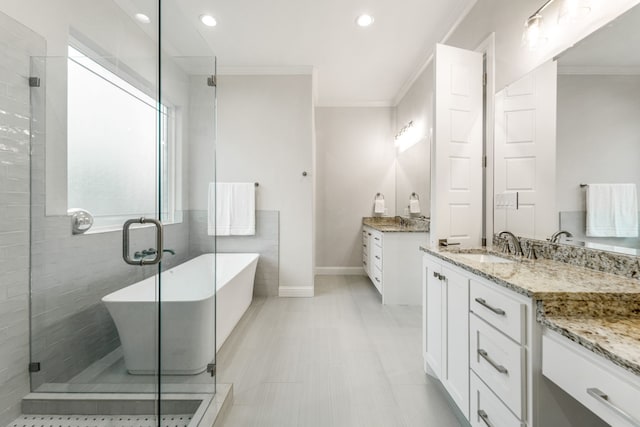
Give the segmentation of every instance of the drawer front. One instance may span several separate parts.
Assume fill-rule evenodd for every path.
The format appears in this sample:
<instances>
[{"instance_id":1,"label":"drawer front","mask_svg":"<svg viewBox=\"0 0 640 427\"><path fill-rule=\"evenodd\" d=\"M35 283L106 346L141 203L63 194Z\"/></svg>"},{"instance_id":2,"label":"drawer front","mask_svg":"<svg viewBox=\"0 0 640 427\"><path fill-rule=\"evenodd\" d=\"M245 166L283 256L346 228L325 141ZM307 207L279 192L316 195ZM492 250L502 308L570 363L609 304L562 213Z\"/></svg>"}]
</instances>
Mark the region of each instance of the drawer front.
<instances>
[{"instance_id":1,"label":"drawer front","mask_svg":"<svg viewBox=\"0 0 640 427\"><path fill-rule=\"evenodd\" d=\"M383 239L383 233L376 230L371 230L371 238L370 242L371 246L375 246L376 245L382 247Z\"/></svg>"},{"instance_id":2,"label":"drawer front","mask_svg":"<svg viewBox=\"0 0 640 427\"><path fill-rule=\"evenodd\" d=\"M485 427L489 426L496 427L524 427L524 425L479 378L475 373L471 372L470 385L470 415L469 419L472 427Z\"/></svg>"},{"instance_id":3,"label":"drawer front","mask_svg":"<svg viewBox=\"0 0 640 427\"><path fill-rule=\"evenodd\" d=\"M383 255L383 252L381 247L374 244L370 249L371 249L370 255L371 253L370 261L371 259L371 264L376 267L380 270L382 271L383 267L382 259Z\"/></svg>"},{"instance_id":4,"label":"drawer front","mask_svg":"<svg viewBox=\"0 0 640 427\"><path fill-rule=\"evenodd\" d=\"M372 267L371 269L371 273L372 281L376 288L381 294L382 292L382 272L376 267Z\"/></svg>"},{"instance_id":5,"label":"drawer front","mask_svg":"<svg viewBox=\"0 0 640 427\"><path fill-rule=\"evenodd\" d=\"M520 344L526 344L526 305L523 303L489 286L475 280L471 280L470 293L470 310L478 316L495 327Z\"/></svg>"},{"instance_id":6,"label":"drawer front","mask_svg":"<svg viewBox=\"0 0 640 427\"><path fill-rule=\"evenodd\" d=\"M590 354L583 348L554 332L545 331L542 340L542 371L544 375L610 425L618 427L625 427L640 426L640 380L628 381L632 373L619 372L618 368L608 361L594 354ZM598 398L599 393L606 395L606 399Z\"/></svg>"},{"instance_id":7,"label":"drawer front","mask_svg":"<svg viewBox=\"0 0 640 427\"><path fill-rule=\"evenodd\" d=\"M525 417L525 399L526 395L525 384L525 349L511 340L475 315L470 314L470 367L509 408L521 419Z\"/></svg>"}]
</instances>

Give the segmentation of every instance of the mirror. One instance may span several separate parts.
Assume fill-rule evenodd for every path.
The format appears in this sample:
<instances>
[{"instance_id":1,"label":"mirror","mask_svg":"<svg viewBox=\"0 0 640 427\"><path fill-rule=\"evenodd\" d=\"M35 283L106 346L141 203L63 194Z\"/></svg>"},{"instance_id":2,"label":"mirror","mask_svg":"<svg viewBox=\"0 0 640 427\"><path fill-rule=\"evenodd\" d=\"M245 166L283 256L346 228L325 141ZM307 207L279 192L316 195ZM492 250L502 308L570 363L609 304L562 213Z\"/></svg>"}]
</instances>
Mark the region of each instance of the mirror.
<instances>
[{"instance_id":1,"label":"mirror","mask_svg":"<svg viewBox=\"0 0 640 427\"><path fill-rule=\"evenodd\" d=\"M496 94L496 112L494 172L494 231L508 230L522 236L545 240L558 230L570 231L572 237L562 236L560 242L581 245L603 250L640 255L637 219L637 189L640 185L640 69L640 7L637 6L558 56L554 61L549 61ZM618 197L620 209L613 215L610 208L615 202L592 204L604 209L589 208L589 231L587 231L587 191L591 200L611 200L610 192L627 194ZM597 183L613 184L603 187L592 185ZM635 184L635 188L620 184Z\"/></svg>"},{"instance_id":2,"label":"mirror","mask_svg":"<svg viewBox=\"0 0 640 427\"><path fill-rule=\"evenodd\" d=\"M430 154L430 148L429 137L422 138L419 142L405 150L398 149L396 156L396 215L407 217L423 216L430 217L430 168L424 166L429 164Z\"/></svg>"}]
</instances>

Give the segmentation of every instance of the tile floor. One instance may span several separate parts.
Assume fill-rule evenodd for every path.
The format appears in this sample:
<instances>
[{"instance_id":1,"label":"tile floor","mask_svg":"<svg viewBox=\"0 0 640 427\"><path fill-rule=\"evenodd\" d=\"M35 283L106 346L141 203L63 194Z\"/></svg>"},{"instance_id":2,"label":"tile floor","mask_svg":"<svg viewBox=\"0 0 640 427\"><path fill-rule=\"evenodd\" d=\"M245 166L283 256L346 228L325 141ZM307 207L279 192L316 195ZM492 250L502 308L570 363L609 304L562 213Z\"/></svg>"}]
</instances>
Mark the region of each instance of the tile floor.
<instances>
[{"instance_id":1,"label":"tile floor","mask_svg":"<svg viewBox=\"0 0 640 427\"><path fill-rule=\"evenodd\" d=\"M312 298L257 298L218 354L218 383L234 383L234 403L222 427L258 426L291 427L424 426L442 427L468 425L456 416L440 385L423 373L421 350L421 307L382 306L380 296L366 277L352 276L319 276L316 280L316 296Z\"/></svg>"}]
</instances>

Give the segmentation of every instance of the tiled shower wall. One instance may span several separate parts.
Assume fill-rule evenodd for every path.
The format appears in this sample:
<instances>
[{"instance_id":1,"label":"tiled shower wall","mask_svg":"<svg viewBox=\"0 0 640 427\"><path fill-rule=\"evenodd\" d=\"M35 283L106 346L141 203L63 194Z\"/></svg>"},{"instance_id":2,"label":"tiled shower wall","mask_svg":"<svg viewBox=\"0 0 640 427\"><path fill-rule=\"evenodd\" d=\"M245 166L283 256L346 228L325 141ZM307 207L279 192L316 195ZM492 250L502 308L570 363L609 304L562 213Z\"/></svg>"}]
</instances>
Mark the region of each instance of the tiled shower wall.
<instances>
[{"instance_id":1,"label":"tiled shower wall","mask_svg":"<svg viewBox=\"0 0 640 427\"><path fill-rule=\"evenodd\" d=\"M30 71L30 55L35 54L44 47L44 42L27 29L0 13L0 69L0 425L5 425L19 415L21 398L29 392L29 379L27 369L29 357L29 178L30 171L29 158L30 109L28 79Z\"/></svg>"}]
</instances>

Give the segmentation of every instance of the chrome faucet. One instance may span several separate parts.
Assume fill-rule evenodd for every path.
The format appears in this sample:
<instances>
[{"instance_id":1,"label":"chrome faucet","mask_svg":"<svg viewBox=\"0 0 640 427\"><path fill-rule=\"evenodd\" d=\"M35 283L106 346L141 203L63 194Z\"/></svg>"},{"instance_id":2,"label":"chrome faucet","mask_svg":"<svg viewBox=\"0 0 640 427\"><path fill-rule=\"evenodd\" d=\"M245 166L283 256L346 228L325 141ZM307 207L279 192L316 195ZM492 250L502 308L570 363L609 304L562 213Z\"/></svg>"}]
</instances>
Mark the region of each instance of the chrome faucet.
<instances>
[{"instance_id":1,"label":"chrome faucet","mask_svg":"<svg viewBox=\"0 0 640 427\"><path fill-rule=\"evenodd\" d=\"M561 230L552 234L552 235L549 240L552 243L557 243L559 242L562 235L564 235L567 237L573 237L573 235L569 232L565 230Z\"/></svg>"},{"instance_id":2,"label":"chrome faucet","mask_svg":"<svg viewBox=\"0 0 640 427\"><path fill-rule=\"evenodd\" d=\"M150 249L145 249L141 251L138 251L134 253L134 259L140 259L144 258L148 256L155 255L157 254L157 250L154 248L148 248ZM173 254L171 255L175 255L175 251L171 249L164 249L163 252L167 252Z\"/></svg>"},{"instance_id":3,"label":"chrome faucet","mask_svg":"<svg viewBox=\"0 0 640 427\"><path fill-rule=\"evenodd\" d=\"M513 244L515 251L515 255L523 255L523 251L519 241L517 237L512 233L508 231L503 231L499 233L499 238L504 238L504 236L507 236L507 241L505 246L504 247L503 251L506 252L511 253L510 249L509 240L511 240Z\"/></svg>"}]
</instances>

